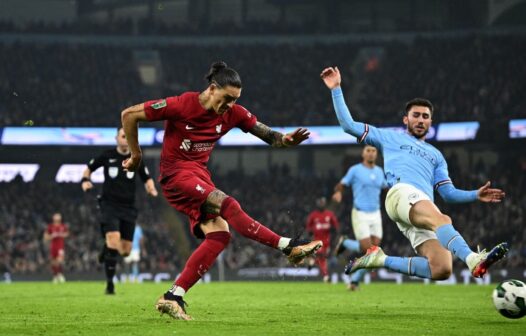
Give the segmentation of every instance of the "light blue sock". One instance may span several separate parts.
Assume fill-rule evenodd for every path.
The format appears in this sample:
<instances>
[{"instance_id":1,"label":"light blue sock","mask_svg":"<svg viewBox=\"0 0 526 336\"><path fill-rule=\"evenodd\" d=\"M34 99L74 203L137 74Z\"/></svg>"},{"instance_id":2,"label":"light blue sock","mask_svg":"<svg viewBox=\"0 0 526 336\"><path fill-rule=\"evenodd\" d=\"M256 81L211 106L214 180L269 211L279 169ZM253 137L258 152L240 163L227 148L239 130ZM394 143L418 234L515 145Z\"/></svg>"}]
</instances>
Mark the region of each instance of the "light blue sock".
<instances>
[{"instance_id":1,"label":"light blue sock","mask_svg":"<svg viewBox=\"0 0 526 336\"><path fill-rule=\"evenodd\" d=\"M413 275L422 278L431 279L431 272L427 258L419 257L412 257L408 258L404 257L394 257L388 256L385 261L385 268L390 270L409 275Z\"/></svg>"},{"instance_id":2,"label":"light blue sock","mask_svg":"<svg viewBox=\"0 0 526 336\"><path fill-rule=\"evenodd\" d=\"M132 266L132 273L134 277L137 277L139 274L139 266L137 262L134 262Z\"/></svg>"},{"instance_id":3,"label":"light blue sock","mask_svg":"<svg viewBox=\"0 0 526 336\"><path fill-rule=\"evenodd\" d=\"M365 274L367 273L367 269L359 269L359 270L353 273L351 277L351 283L355 283L357 284L361 282Z\"/></svg>"},{"instance_id":4,"label":"light blue sock","mask_svg":"<svg viewBox=\"0 0 526 336\"><path fill-rule=\"evenodd\" d=\"M355 240L347 239L345 239L343 243L343 246L348 250L352 252L357 252L361 251L359 241Z\"/></svg>"},{"instance_id":5,"label":"light blue sock","mask_svg":"<svg viewBox=\"0 0 526 336\"><path fill-rule=\"evenodd\" d=\"M451 223L441 226L436 230L436 234L441 245L446 248L463 261L466 262L466 257L473 252L467 244L463 237L461 236L459 232L455 230Z\"/></svg>"}]
</instances>

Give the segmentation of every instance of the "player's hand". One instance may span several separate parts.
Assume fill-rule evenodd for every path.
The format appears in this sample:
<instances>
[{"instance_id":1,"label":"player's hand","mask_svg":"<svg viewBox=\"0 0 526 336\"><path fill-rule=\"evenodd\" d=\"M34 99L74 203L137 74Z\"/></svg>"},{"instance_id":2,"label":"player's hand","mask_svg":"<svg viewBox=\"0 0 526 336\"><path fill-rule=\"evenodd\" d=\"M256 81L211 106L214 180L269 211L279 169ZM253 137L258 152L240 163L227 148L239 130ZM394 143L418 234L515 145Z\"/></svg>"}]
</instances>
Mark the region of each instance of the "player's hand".
<instances>
[{"instance_id":1,"label":"player's hand","mask_svg":"<svg viewBox=\"0 0 526 336\"><path fill-rule=\"evenodd\" d=\"M336 202L337 203L341 203L342 199L342 193L338 191L336 192L332 195L332 201Z\"/></svg>"},{"instance_id":2,"label":"player's hand","mask_svg":"<svg viewBox=\"0 0 526 336\"><path fill-rule=\"evenodd\" d=\"M126 159L122 162L122 166L125 171L136 171L139 166L142 159L142 153L136 154L138 153L132 153L130 157Z\"/></svg>"},{"instance_id":3,"label":"player's hand","mask_svg":"<svg viewBox=\"0 0 526 336\"><path fill-rule=\"evenodd\" d=\"M150 196L155 197L159 196L158 195L158 192L156 188L154 186L154 188L147 190L147 192Z\"/></svg>"},{"instance_id":4,"label":"player's hand","mask_svg":"<svg viewBox=\"0 0 526 336\"><path fill-rule=\"evenodd\" d=\"M341 76L338 67L328 67L323 70L320 75L321 78L329 89L333 89L340 86L341 84Z\"/></svg>"},{"instance_id":5,"label":"player's hand","mask_svg":"<svg viewBox=\"0 0 526 336\"><path fill-rule=\"evenodd\" d=\"M86 192L93 188L93 186L92 182L88 181L83 181L85 182L82 182L81 186L83 191Z\"/></svg>"},{"instance_id":6,"label":"player's hand","mask_svg":"<svg viewBox=\"0 0 526 336\"><path fill-rule=\"evenodd\" d=\"M482 202L487 202L496 203L501 202L504 197L505 197L505 193L500 189L490 188L491 182L488 181L485 185L478 189L477 196L478 199Z\"/></svg>"},{"instance_id":7,"label":"player's hand","mask_svg":"<svg viewBox=\"0 0 526 336\"><path fill-rule=\"evenodd\" d=\"M303 128L299 128L292 132L284 135L282 139L283 144L288 147L297 145L309 138L310 133L307 129Z\"/></svg>"}]
</instances>

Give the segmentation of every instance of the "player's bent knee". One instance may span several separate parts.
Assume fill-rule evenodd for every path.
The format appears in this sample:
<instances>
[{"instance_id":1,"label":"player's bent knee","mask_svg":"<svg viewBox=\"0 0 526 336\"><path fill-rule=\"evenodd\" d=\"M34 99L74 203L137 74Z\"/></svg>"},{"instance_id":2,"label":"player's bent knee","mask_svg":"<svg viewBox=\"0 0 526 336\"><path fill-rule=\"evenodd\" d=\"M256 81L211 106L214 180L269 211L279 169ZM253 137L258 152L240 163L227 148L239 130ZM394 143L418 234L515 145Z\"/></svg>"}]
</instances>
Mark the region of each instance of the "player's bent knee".
<instances>
[{"instance_id":1,"label":"player's bent knee","mask_svg":"<svg viewBox=\"0 0 526 336\"><path fill-rule=\"evenodd\" d=\"M450 265L443 263L445 264L440 264L436 265L430 264L432 279L435 280L448 280L452 273L452 265Z\"/></svg>"}]
</instances>

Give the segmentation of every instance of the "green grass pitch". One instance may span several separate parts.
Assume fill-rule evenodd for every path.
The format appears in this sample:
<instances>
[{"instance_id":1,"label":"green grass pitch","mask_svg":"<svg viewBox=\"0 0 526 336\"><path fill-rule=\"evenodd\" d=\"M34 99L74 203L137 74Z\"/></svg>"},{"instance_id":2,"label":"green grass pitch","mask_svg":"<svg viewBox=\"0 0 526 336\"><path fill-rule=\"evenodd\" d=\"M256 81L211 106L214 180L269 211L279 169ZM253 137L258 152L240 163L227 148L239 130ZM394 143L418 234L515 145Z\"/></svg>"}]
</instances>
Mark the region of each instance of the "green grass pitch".
<instances>
[{"instance_id":1,"label":"green grass pitch","mask_svg":"<svg viewBox=\"0 0 526 336\"><path fill-rule=\"evenodd\" d=\"M343 285L331 285L309 282L237 282L202 284L193 288L186 297L189 304L188 312L194 317L194 321L175 321L166 316L161 316L152 308L156 299L170 284L130 284L116 285L117 296L103 296L104 283L88 282L70 282L62 285L55 285L48 283L19 283L0 286L0 335L210 335L412 335L526 335L526 318L519 320L507 320L495 311L491 298L493 286L460 285L448 286L413 284L378 284L364 285L359 292L348 292Z\"/></svg>"}]
</instances>

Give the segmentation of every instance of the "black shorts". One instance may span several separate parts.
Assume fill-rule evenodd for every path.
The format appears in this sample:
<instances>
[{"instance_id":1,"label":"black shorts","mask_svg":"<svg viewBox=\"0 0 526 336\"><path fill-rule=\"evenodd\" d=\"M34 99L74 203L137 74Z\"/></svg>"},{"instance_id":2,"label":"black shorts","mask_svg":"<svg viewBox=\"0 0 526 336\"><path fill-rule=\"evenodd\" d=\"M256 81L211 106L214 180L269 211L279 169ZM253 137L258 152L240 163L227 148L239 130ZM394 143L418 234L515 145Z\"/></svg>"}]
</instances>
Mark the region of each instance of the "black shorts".
<instances>
[{"instance_id":1,"label":"black shorts","mask_svg":"<svg viewBox=\"0 0 526 336\"><path fill-rule=\"evenodd\" d=\"M104 238L108 232L112 232L119 231L121 235L121 239L132 241L134 236L135 224L137 217L137 209L134 207L124 206L100 200L99 205L101 213L101 217L100 221L101 225L101 232Z\"/></svg>"}]
</instances>

